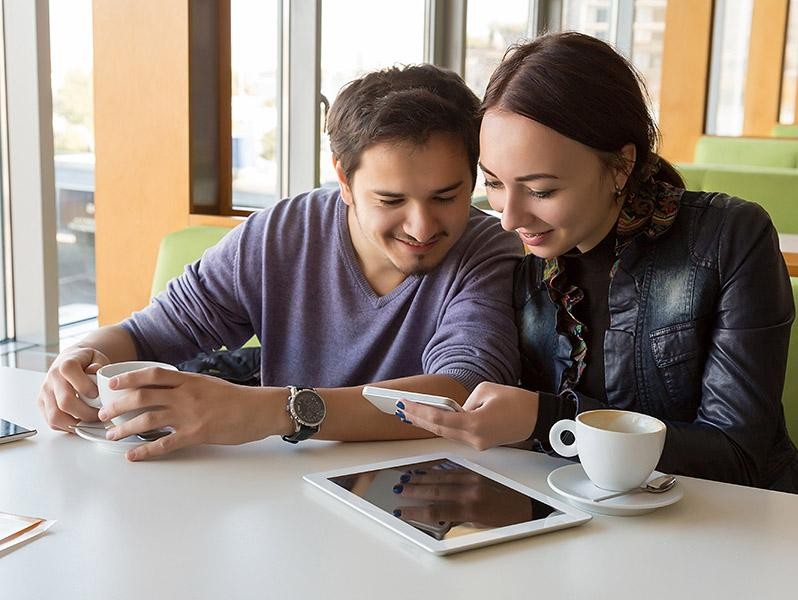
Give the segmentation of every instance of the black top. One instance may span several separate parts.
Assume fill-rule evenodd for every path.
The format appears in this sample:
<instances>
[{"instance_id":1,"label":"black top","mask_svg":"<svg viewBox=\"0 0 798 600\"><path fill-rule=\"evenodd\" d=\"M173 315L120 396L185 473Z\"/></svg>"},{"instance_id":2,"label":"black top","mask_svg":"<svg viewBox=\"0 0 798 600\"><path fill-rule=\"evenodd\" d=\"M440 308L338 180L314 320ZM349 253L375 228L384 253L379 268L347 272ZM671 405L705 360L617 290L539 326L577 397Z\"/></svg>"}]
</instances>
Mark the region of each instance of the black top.
<instances>
[{"instance_id":1,"label":"black top","mask_svg":"<svg viewBox=\"0 0 798 600\"><path fill-rule=\"evenodd\" d=\"M573 285L581 289L585 297L574 306L574 316L586 326L583 337L587 345L586 365L576 389L589 396L604 402L606 401L604 366L604 337L609 325L608 295L610 279L610 271L615 258L614 251L616 236L614 227L609 234L594 248L583 254L575 249L561 257L567 279Z\"/></svg>"}]
</instances>

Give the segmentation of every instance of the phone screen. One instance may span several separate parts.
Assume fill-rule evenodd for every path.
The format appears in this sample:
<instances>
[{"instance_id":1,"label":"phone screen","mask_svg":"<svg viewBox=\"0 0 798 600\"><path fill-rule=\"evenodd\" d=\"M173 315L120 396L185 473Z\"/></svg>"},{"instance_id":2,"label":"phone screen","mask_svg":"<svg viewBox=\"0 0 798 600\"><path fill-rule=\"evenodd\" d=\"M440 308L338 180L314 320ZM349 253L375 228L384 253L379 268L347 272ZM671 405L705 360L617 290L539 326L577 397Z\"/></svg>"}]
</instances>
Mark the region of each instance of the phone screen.
<instances>
[{"instance_id":1,"label":"phone screen","mask_svg":"<svg viewBox=\"0 0 798 600\"><path fill-rule=\"evenodd\" d=\"M411 464L330 478L331 481L438 540L448 539L479 530L491 529L546 518L550 515L561 514L557 509L469 469L451 460L441 459L423 463Z\"/></svg>"},{"instance_id":2,"label":"phone screen","mask_svg":"<svg viewBox=\"0 0 798 600\"><path fill-rule=\"evenodd\" d=\"M26 428L6 420L0 419L0 439L8 437L11 437L26 433L32 433L32 430Z\"/></svg>"}]
</instances>

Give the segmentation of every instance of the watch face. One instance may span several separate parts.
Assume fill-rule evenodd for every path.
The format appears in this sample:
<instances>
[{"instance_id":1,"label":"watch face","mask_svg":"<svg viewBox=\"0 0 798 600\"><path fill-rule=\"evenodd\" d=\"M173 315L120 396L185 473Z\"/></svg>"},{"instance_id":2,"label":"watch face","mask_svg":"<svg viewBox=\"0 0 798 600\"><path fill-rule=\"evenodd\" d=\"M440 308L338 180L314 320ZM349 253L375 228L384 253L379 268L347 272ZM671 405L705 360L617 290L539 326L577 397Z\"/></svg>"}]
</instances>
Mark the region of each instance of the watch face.
<instances>
[{"instance_id":1,"label":"watch face","mask_svg":"<svg viewBox=\"0 0 798 600\"><path fill-rule=\"evenodd\" d=\"M326 409L323 399L316 393L309 390L302 390L297 393L293 401L293 410L298 420L302 423L309 426L315 426L321 423L326 414Z\"/></svg>"}]
</instances>

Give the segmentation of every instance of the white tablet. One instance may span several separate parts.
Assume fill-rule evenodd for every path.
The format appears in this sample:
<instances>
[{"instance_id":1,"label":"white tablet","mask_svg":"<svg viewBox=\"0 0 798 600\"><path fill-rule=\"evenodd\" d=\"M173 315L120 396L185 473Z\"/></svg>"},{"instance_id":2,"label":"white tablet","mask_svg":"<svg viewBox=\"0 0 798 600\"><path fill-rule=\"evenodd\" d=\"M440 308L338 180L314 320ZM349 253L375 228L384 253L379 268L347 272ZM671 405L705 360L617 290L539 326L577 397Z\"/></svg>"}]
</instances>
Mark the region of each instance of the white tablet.
<instances>
[{"instance_id":1,"label":"white tablet","mask_svg":"<svg viewBox=\"0 0 798 600\"><path fill-rule=\"evenodd\" d=\"M306 475L305 480L432 553L442 555L582 524L590 520L591 516L564 503L457 456L435 454L404 458Z\"/></svg>"}]
</instances>

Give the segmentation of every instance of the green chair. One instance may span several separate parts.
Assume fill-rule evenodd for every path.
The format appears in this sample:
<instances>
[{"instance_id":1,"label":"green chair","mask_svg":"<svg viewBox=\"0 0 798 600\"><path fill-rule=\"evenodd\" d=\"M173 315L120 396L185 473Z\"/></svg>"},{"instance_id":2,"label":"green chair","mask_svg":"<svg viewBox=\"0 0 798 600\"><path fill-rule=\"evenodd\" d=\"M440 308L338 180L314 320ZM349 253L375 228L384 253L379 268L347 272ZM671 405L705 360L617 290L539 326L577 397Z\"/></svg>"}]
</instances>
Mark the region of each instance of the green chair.
<instances>
[{"instance_id":1,"label":"green chair","mask_svg":"<svg viewBox=\"0 0 798 600\"><path fill-rule=\"evenodd\" d=\"M778 124L772 129L771 135L775 137L798 137L798 124Z\"/></svg>"},{"instance_id":2,"label":"green chair","mask_svg":"<svg viewBox=\"0 0 798 600\"><path fill-rule=\"evenodd\" d=\"M696 144L694 162L703 164L730 165L740 165L798 169L798 139L780 138L756 138L713 136L702 136Z\"/></svg>"},{"instance_id":3,"label":"green chair","mask_svg":"<svg viewBox=\"0 0 798 600\"><path fill-rule=\"evenodd\" d=\"M794 442L798 445L798 318L792 325L789 347L787 367L786 371L785 382L782 399L788 433ZM798 277L791 277L793 297L797 307L798 305Z\"/></svg>"},{"instance_id":4,"label":"green chair","mask_svg":"<svg viewBox=\"0 0 798 600\"><path fill-rule=\"evenodd\" d=\"M168 282L182 273L186 265L192 263L201 257L205 249L214 245L222 239L230 230L229 228L208 226L194 226L165 235L161 242L156 262L151 291L152 297L165 290Z\"/></svg>"},{"instance_id":5,"label":"green chair","mask_svg":"<svg viewBox=\"0 0 798 600\"><path fill-rule=\"evenodd\" d=\"M205 250L219 242L231 229L226 227L204 226L193 226L166 235L161 242L156 262L151 291L153 297L166 288L169 281L183 273L185 266L200 258ZM256 336L246 342L245 347L251 347L260 345Z\"/></svg>"}]
</instances>

